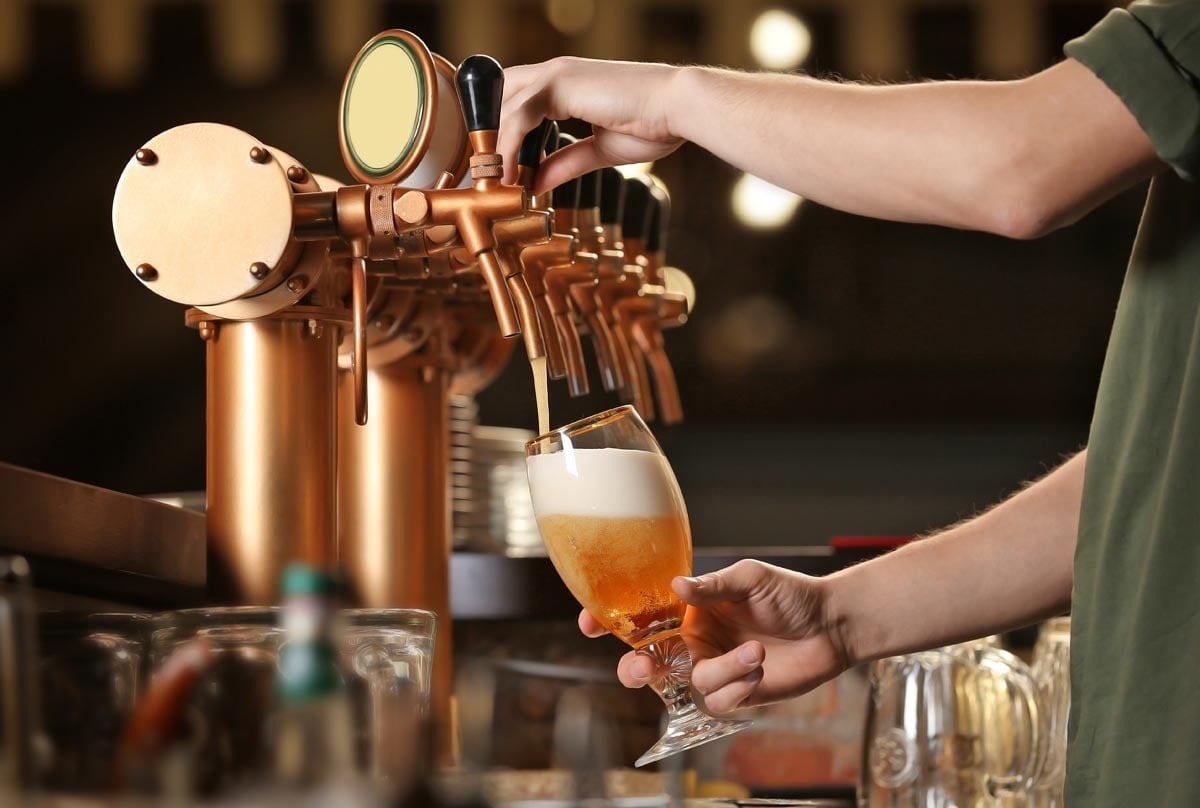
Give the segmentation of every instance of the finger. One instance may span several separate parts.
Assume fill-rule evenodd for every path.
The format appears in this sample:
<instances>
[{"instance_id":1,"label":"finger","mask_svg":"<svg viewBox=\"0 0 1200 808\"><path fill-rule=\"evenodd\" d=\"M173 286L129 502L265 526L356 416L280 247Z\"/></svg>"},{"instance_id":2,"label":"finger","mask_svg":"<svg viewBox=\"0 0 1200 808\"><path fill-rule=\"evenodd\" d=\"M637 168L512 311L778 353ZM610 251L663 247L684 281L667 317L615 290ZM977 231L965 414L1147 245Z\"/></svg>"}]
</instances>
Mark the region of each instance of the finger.
<instances>
[{"instance_id":1,"label":"finger","mask_svg":"<svg viewBox=\"0 0 1200 808\"><path fill-rule=\"evenodd\" d=\"M741 707L746 706L763 679L764 672L761 666L704 697L704 706L707 712L718 715L731 712Z\"/></svg>"},{"instance_id":2,"label":"finger","mask_svg":"<svg viewBox=\"0 0 1200 808\"><path fill-rule=\"evenodd\" d=\"M505 182L514 181L516 170L516 158L521 142L527 133L538 125L547 117L552 117L547 109L548 95L545 91L546 73L552 69L545 63L531 65L524 65L506 69L497 152L504 158Z\"/></svg>"},{"instance_id":3,"label":"finger","mask_svg":"<svg viewBox=\"0 0 1200 808\"><path fill-rule=\"evenodd\" d=\"M634 652L628 652L618 661L617 672L618 678L623 685L628 688L640 688L649 683L656 673L655 666L652 660L645 655Z\"/></svg>"},{"instance_id":4,"label":"finger","mask_svg":"<svg viewBox=\"0 0 1200 808\"><path fill-rule=\"evenodd\" d=\"M750 560L743 560L721 570L698 577L676 577L672 582L673 591L686 603L694 606L707 605L720 602L744 600L760 586L769 572L769 566L761 562Z\"/></svg>"},{"instance_id":5,"label":"finger","mask_svg":"<svg viewBox=\"0 0 1200 808\"><path fill-rule=\"evenodd\" d=\"M720 656L695 661L691 679L693 687L706 697L739 680L755 670L760 670L765 656L765 650L760 642L752 640Z\"/></svg>"},{"instance_id":6,"label":"finger","mask_svg":"<svg viewBox=\"0 0 1200 808\"><path fill-rule=\"evenodd\" d=\"M587 637L594 638L602 636L609 632L598 620L585 610L581 610L578 620L578 625L581 632Z\"/></svg>"},{"instance_id":7,"label":"finger","mask_svg":"<svg viewBox=\"0 0 1200 808\"><path fill-rule=\"evenodd\" d=\"M554 152L543 161L536 177L534 190L534 194L542 194L570 180L597 169L612 165L596 148L594 137L588 137Z\"/></svg>"}]
</instances>

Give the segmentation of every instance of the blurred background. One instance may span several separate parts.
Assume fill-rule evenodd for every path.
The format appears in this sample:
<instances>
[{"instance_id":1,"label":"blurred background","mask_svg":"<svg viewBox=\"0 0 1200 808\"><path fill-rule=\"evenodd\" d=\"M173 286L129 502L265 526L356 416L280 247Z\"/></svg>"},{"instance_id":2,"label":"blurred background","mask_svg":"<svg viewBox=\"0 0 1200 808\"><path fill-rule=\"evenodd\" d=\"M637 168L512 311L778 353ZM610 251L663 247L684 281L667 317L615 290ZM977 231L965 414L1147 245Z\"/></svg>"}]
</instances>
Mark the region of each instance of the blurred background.
<instances>
[{"instance_id":1,"label":"blurred background","mask_svg":"<svg viewBox=\"0 0 1200 808\"><path fill-rule=\"evenodd\" d=\"M322 173L348 180L338 154L335 117L344 70L361 44L384 27L408 28L453 62L481 50L510 65L564 54L793 71L852 80L1004 79L1029 74L1060 59L1063 42L1087 30L1117 3L1035 0L303 0L0 0L0 136L15 191L0 222L6 292L0 349L0 460L135 494L204 487L204 349L179 307L140 288L115 251L109 216L114 185L131 152L163 129L191 121L216 121L242 128ZM1084 443L1110 325L1145 190L1136 187L1066 230L1029 243L937 228L885 223L835 212L748 177L690 145L652 168L674 196L667 259L692 275L699 295L690 324L667 334L688 418L682 426L656 429L685 489L698 545L822 544L832 535L909 535L967 516L1049 468ZM535 418L528 372L518 350L504 376L478 398L482 423L532 428ZM556 424L617 403L601 392L571 401L559 382L552 398Z\"/></svg>"}]
</instances>

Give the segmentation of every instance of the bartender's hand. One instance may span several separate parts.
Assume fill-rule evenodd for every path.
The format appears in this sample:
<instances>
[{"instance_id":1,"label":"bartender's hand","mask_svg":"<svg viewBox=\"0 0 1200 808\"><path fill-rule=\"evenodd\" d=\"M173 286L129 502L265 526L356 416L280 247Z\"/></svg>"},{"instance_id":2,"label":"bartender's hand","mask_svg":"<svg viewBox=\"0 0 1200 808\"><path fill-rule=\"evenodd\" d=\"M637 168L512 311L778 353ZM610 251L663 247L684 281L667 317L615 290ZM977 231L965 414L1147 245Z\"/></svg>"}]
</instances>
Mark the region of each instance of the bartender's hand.
<instances>
[{"instance_id":1,"label":"bartender's hand","mask_svg":"<svg viewBox=\"0 0 1200 808\"><path fill-rule=\"evenodd\" d=\"M692 684L710 712L725 713L740 707L772 702L799 695L838 675L849 666L849 656L839 633L831 624L824 581L753 560L742 560L723 570L695 578L675 577L672 589L688 606L682 634L694 658ZM618 663L618 675L624 686L636 688L647 685L655 672L651 659L630 651ZM606 631L586 610L579 617L580 628L587 636L599 636Z\"/></svg>"},{"instance_id":2,"label":"bartender's hand","mask_svg":"<svg viewBox=\"0 0 1200 808\"><path fill-rule=\"evenodd\" d=\"M515 172L515 156L524 135L545 119L560 120L577 118L592 124L593 135L548 156L538 171L535 191L539 193L599 167L654 161L675 151L684 141L670 130L667 102L675 95L668 91L680 69L669 65L591 60L572 57L560 57L539 64L510 67L505 72L504 99L497 152L504 155L510 182Z\"/></svg>"}]
</instances>

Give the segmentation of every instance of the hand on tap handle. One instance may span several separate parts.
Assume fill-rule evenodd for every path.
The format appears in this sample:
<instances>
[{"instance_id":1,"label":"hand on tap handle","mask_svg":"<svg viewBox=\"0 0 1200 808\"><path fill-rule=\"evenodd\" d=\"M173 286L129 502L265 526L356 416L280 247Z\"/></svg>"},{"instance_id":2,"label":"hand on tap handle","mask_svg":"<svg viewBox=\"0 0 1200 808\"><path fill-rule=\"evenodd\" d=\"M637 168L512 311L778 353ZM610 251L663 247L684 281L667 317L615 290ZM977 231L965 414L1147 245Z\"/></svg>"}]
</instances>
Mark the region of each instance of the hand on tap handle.
<instances>
[{"instance_id":1,"label":"hand on tap handle","mask_svg":"<svg viewBox=\"0 0 1200 808\"><path fill-rule=\"evenodd\" d=\"M531 188L545 151L549 137L553 132L557 138L557 125L552 121L544 120L541 124L526 135L517 154L517 167L516 184L523 185L527 190Z\"/></svg>"}]
</instances>

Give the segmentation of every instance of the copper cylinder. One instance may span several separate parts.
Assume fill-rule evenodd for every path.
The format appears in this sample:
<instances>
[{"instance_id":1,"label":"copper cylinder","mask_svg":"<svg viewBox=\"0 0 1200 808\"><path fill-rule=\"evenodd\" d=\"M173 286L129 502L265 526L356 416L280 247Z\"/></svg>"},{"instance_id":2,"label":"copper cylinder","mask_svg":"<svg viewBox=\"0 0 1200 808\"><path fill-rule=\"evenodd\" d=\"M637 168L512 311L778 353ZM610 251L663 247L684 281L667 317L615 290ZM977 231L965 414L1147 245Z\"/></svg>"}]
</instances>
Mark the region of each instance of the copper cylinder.
<instances>
[{"instance_id":1,"label":"copper cylinder","mask_svg":"<svg viewBox=\"0 0 1200 808\"><path fill-rule=\"evenodd\" d=\"M248 605L265 605L277 602L281 570L293 559L319 566L333 566L336 555L336 375L339 326L312 320L270 317L251 321L218 321L200 324L207 346L207 510L209 595L215 600Z\"/></svg>"},{"instance_id":2,"label":"copper cylinder","mask_svg":"<svg viewBox=\"0 0 1200 808\"><path fill-rule=\"evenodd\" d=\"M340 417L338 461L339 487L339 556L353 595L360 605L377 608L397 607L429 609L439 616L432 685L433 719L440 732L451 727L450 706L453 670L450 611L449 568L451 551L448 376L442 371L432 372L417 356L368 369L368 393L372 415L365 426L357 426L349 416ZM343 413L352 412L353 386L349 373L342 373L339 385ZM449 737L438 739L443 752L449 748Z\"/></svg>"}]
</instances>

